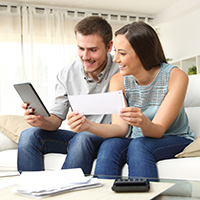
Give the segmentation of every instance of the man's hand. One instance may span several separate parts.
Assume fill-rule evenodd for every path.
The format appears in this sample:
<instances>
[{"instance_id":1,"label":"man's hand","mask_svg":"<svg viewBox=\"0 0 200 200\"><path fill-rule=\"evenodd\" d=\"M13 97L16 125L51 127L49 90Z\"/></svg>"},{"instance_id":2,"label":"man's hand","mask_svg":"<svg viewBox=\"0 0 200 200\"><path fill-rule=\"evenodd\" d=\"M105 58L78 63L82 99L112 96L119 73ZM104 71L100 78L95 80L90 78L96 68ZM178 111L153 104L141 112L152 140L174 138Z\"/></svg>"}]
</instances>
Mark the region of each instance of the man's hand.
<instances>
[{"instance_id":1,"label":"man's hand","mask_svg":"<svg viewBox=\"0 0 200 200\"><path fill-rule=\"evenodd\" d=\"M42 116L32 114L34 113L34 109L32 108L28 108L28 104L26 103L21 105L23 106L21 107L25 110L24 113L24 117L27 123L31 125L32 126L36 127L40 127L44 124L45 118Z\"/></svg>"},{"instance_id":2,"label":"man's hand","mask_svg":"<svg viewBox=\"0 0 200 200\"><path fill-rule=\"evenodd\" d=\"M71 130L75 132L77 132L86 131L89 126L88 121L83 114L81 114L77 112L73 112L69 113L69 114L67 118L68 120L68 125L69 125Z\"/></svg>"}]
</instances>

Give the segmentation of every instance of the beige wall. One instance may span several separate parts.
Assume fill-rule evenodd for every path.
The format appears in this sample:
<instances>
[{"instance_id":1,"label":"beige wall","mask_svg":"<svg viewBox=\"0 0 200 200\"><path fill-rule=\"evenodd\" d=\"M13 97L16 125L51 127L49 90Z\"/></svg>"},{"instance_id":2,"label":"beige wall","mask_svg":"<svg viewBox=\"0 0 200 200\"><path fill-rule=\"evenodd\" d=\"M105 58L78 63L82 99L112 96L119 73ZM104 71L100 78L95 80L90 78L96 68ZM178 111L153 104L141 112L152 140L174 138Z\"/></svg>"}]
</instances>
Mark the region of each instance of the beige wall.
<instances>
[{"instance_id":1,"label":"beige wall","mask_svg":"<svg viewBox=\"0 0 200 200\"><path fill-rule=\"evenodd\" d=\"M200 0L180 0L172 7L156 16L155 20L155 24L154 24L158 31L167 58L179 59L196 55L200 55Z\"/></svg>"}]
</instances>

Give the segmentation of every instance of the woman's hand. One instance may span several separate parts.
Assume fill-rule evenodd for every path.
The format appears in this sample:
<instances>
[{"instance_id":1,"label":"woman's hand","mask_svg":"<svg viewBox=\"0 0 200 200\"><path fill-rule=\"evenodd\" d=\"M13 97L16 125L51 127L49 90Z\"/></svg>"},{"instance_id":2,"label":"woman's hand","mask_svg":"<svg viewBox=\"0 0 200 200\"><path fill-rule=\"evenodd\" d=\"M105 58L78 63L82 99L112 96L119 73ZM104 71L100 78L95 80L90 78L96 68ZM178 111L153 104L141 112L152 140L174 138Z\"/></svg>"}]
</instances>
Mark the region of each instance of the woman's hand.
<instances>
[{"instance_id":1,"label":"woman's hand","mask_svg":"<svg viewBox=\"0 0 200 200\"><path fill-rule=\"evenodd\" d=\"M70 127L70 128L73 132L77 132L86 131L88 129L89 125L88 121L84 115L75 111L70 113L69 114L67 118L68 122L68 124Z\"/></svg>"},{"instance_id":2,"label":"woman's hand","mask_svg":"<svg viewBox=\"0 0 200 200\"><path fill-rule=\"evenodd\" d=\"M146 120L146 116L142 113L141 109L140 109L136 107L125 107L127 108L122 108L120 111L119 117L120 116L127 124L137 127L143 127L145 124Z\"/></svg>"}]
</instances>

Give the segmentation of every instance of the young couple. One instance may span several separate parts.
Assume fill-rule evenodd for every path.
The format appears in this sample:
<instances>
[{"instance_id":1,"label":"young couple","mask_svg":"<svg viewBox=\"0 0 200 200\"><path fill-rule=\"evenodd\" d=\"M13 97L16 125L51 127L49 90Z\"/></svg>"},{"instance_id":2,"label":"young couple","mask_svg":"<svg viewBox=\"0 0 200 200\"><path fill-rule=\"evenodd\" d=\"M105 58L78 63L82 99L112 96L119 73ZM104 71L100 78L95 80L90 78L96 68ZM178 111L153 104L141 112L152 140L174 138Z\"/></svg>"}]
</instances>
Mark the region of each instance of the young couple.
<instances>
[{"instance_id":1,"label":"young couple","mask_svg":"<svg viewBox=\"0 0 200 200\"><path fill-rule=\"evenodd\" d=\"M192 142L194 137L189 127L188 119L184 107L184 100L188 83L188 77L183 71L167 63L164 53L157 34L151 26L143 22L134 22L123 27L115 32L115 42L114 46L115 52L114 59L109 53L112 49L113 44L112 39L112 30L107 21L100 17L86 17L75 26L75 33L77 41L79 60L74 61L71 65L64 68L57 76L56 93L53 105L50 111L51 116L49 117L30 115L34 110L28 109L26 104L21 105L25 110L25 120L33 127L22 132L18 146L18 171L27 171L44 170L44 164L43 155L47 153L68 153L62 168L63 169L74 168L82 168L85 174L90 174L94 159L97 158L95 174L100 177L113 177L121 175L121 169L126 162L129 167L129 176L158 178L156 163L157 161L174 157L178 153L182 151L186 146ZM120 114L106 115L89 115L85 116L75 111L68 114L70 103L68 99L68 95L99 93L122 90L127 107L121 109ZM68 123L72 131L58 129L67 115ZM130 126L132 130L130 137L126 137Z\"/></svg>"}]
</instances>

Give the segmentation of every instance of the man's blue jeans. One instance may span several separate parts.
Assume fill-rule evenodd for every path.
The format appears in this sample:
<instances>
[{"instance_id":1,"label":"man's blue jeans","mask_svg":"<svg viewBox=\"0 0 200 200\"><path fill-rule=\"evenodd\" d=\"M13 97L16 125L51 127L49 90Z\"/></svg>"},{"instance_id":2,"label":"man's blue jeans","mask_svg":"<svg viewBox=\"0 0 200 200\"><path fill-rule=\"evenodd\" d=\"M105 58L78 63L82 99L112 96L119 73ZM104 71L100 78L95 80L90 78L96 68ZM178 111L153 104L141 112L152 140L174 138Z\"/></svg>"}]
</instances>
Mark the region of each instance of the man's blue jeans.
<instances>
[{"instance_id":1,"label":"man's blue jeans","mask_svg":"<svg viewBox=\"0 0 200 200\"><path fill-rule=\"evenodd\" d=\"M159 160L174 158L175 155L183 150L186 146L192 142L192 140L181 137L173 136L165 136L159 139L144 137L134 139L128 138L111 138L104 140L100 148L98 153L96 166L95 173L99 178L116 178L116 176L120 176L123 165L126 163L128 164L129 177L141 177L158 178L158 174L156 164Z\"/></svg>"},{"instance_id":2,"label":"man's blue jeans","mask_svg":"<svg viewBox=\"0 0 200 200\"><path fill-rule=\"evenodd\" d=\"M93 161L97 156L98 151L100 146L104 139L89 132L85 132L75 133L71 131L59 129L55 131L46 131L39 128L32 127L22 132L19 140L18 149L18 169L20 172L25 171L39 171L44 170L44 160L43 155L49 153L60 153L67 154L66 159L61 169L77 168L81 168L85 174L90 174L91 172Z\"/></svg>"}]
</instances>

